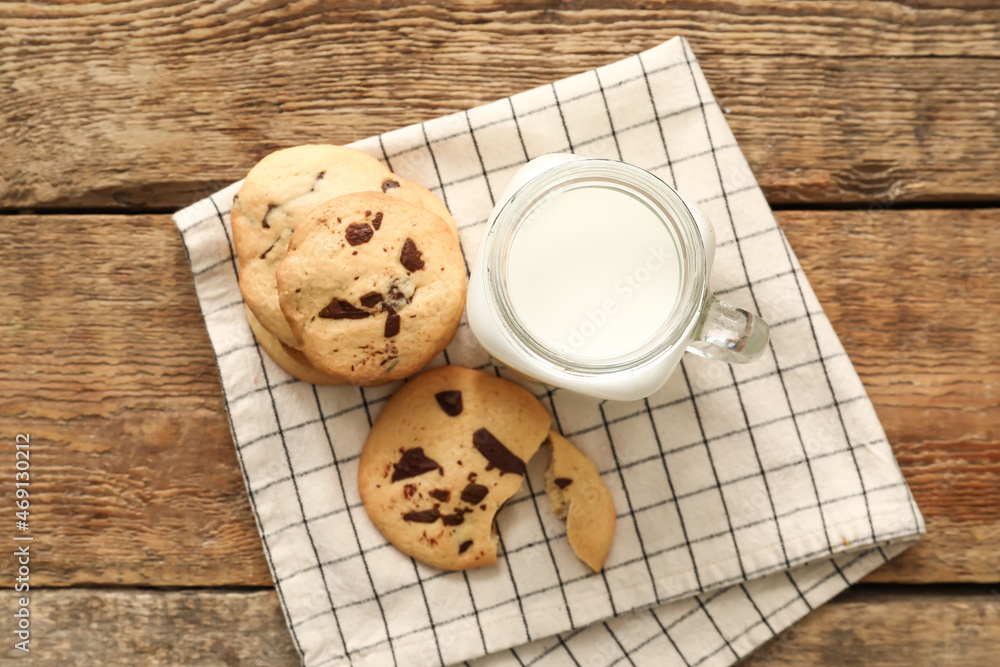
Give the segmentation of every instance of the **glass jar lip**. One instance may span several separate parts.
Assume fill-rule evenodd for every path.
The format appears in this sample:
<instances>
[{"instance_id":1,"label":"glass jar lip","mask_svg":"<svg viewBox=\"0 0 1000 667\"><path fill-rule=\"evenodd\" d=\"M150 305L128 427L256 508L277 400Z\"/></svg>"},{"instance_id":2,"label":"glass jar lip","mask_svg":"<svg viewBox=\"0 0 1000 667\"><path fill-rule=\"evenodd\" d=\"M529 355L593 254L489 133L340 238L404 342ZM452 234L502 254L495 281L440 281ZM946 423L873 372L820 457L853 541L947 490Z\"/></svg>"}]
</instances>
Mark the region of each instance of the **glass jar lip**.
<instances>
[{"instance_id":1,"label":"glass jar lip","mask_svg":"<svg viewBox=\"0 0 1000 667\"><path fill-rule=\"evenodd\" d=\"M695 218L684 201L672 188L652 173L624 162L599 158L578 158L549 167L530 178L513 192L497 209L484 241L486 289L491 308L504 325L504 335L523 355L556 371L578 375L606 374L632 370L654 362L676 348L697 324L698 313L708 293L707 255ZM536 338L524 324L511 306L506 277L509 248L520 225L545 197L555 193L587 186L612 187L638 197L655 211L670 232L682 255L681 284L677 302L659 329L638 346L620 355L604 358L577 357L552 348Z\"/></svg>"}]
</instances>

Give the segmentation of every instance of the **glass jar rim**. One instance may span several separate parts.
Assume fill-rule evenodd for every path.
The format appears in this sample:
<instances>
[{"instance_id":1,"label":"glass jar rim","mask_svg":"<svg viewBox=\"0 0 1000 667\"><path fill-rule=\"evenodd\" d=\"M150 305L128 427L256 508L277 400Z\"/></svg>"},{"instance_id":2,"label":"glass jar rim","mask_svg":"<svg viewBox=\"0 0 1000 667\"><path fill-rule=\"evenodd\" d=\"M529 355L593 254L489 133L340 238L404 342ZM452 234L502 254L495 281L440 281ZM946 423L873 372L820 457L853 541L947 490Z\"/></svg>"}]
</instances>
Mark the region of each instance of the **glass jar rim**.
<instances>
[{"instance_id":1,"label":"glass jar rim","mask_svg":"<svg viewBox=\"0 0 1000 667\"><path fill-rule=\"evenodd\" d=\"M505 338L535 363L543 363L556 371L580 375L604 374L631 370L652 363L668 354L684 341L697 323L699 313L708 293L707 255L695 218L682 198L667 184L650 172L624 162L597 158L579 158L551 166L522 184L497 210L484 242L486 262L486 292L492 311L503 321ZM637 347L616 356L601 358L577 357L553 348L533 335L512 307L507 278L507 262L511 244L520 226L547 196L586 186L610 187L638 197L651 208L671 234L681 258L679 295L676 302L658 329Z\"/></svg>"}]
</instances>

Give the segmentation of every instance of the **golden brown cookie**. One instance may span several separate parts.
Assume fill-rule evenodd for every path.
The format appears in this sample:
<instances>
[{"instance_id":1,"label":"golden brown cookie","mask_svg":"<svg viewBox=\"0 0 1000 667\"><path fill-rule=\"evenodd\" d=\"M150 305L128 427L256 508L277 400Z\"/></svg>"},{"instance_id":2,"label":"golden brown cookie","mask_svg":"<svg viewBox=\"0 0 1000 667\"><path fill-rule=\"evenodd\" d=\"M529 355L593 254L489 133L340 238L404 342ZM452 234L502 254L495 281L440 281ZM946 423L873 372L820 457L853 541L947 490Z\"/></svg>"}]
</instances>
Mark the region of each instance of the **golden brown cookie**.
<instances>
[{"instance_id":1,"label":"golden brown cookie","mask_svg":"<svg viewBox=\"0 0 1000 667\"><path fill-rule=\"evenodd\" d=\"M400 550L429 565L451 570L469 569L496 563L497 536L493 528L496 512L522 484L526 463L545 439L552 419L534 396L514 383L478 371L447 365L426 372L406 382L386 404L374 424L362 450L358 476L359 491L369 517L381 533Z\"/></svg>"},{"instance_id":2,"label":"golden brown cookie","mask_svg":"<svg viewBox=\"0 0 1000 667\"><path fill-rule=\"evenodd\" d=\"M280 150L265 157L250 171L234 200L231 216L233 239L240 265L240 288L246 302L262 325L286 345L295 347L296 340L284 319L278 303L275 270L283 257L292 232L311 210L324 202L344 194L363 191L384 191L394 198L422 206L425 195L416 187L403 183L375 158L355 149L330 145L304 145Z\"/></svg>"},{"instance_id":3,"label":"golden brown cookie","mask_svg":"<svg viewBox=\"0 0 1000 667\"><path fill-rule=\"evenodd\" d=\"M423 207L427 210L439 216L448 224L457 239L458 236L457 224L450 212L443 202L428 189L419 184L399 176L395 176L402 188L416 193Z\"/></svg>"},{"instance_id":4,"label":"golden brown cookie","mask_svg":"<svg viewBox=\"0 0 1000 667\"><path fill-rule=\"evenodd\" d=\"M377 192L350 194L331 200L314 210L294 232L285 257L276 271L280 306L301 351L313 367L344 382L364 386L384 384L416 373L447 346L458 328L465 301L466 278L460 246L445 221L422 208Z\"/></svg>"},{"instance_id":5,"label":"golden brown cookie","mask_svg":"<svg viewBox=\"0 0 1000 667\"><path fill-rule=\"evenodd\" d=\"M285 345L260 324L250 309L246 307L246 314L250 328L260 345L276 364L295 378L314 384L323 385L341 384L336 379L312 367L301 352Z\"/></svg>"},{"instance_id":6,"label":"golden brown cookie","mask_svg":"<svg viewBox=\"0 0 1000 667\"><path fill-rule=\"evenodd\" d=\"M577 556L596 572L601 570L610 550L615 529L616 512L612 498L594 463L568 440L557 432L551 430L547 441L551 447L551 459L545 475L547 492L555 514L566 521L568 541Z\"/></svg>"}]
</instances>

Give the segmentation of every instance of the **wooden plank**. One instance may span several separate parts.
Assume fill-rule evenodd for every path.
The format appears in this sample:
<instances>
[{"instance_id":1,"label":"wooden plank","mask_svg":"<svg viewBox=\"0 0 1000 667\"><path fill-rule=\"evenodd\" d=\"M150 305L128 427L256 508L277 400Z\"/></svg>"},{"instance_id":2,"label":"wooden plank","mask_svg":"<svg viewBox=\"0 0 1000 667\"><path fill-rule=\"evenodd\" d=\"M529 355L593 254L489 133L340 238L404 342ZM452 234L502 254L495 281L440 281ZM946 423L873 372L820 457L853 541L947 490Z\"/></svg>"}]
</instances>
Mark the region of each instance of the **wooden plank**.
<instances>
[{"instance_id":1,"label":"wooden plank","mask_svg":"<svg viewBox=\"0 0 1000 667\"><path fill-rule=\"evenodd\" d=\"M780 634L741 663L744 667L769 667L831 665L865 665L869 667L911 667L915 665L952 666L994 666L1000 647L1000 592L997 588L975 587L970 590L939 588L862 587L844 593Z\"/></svg>"},{"instance_id":2,"label":"wooden plank","mask_svg":"<svg viewBox=\"0 0 1000 667\"><path fill-rule=\"evenodd\" d=\"M944 3L870 3L848 2L774 3L721 1L646 8L647 3L631 0L600 8L589 3L495 4L470 10L467 4L353 3L274 4L240 3L222 12L199 3L107 4L101 12L86 4L0 3L5 29L0 35L0 90L0 206L9 209L40 207L180 207L242 176L263 155L280 147L307 142L343 143L480 104L634 54L679 33L688 37L770 201L774 203L981 200L1000 199L1000 119L998 105L1000 11L986 2Z\"/></svg>"},{"instance_id":3,"label":"wooden plank","mask_svg":"<svg viewBox=\"0 0 1000 667\"><path fill-rule=\"evenodd\" d=\"M989 227L995 210L968 211L891 210L878 206L844 213L780 212L778 218L874 403L901 466L927 520L929 534L905 554L868 576L870 581L994 581L1000 568L1000 522L993 497L1000 472L999 427L995 407L1000 404L1000 355L992 341L1000 321L1000 233ZM967 473L955 478L948 470L960 465ZM965 547L951 550L947 544L957 537ZM977 562L986 565L979 578Z\"/></svg>"},{"instance_id":4,"label":"wooden plank","mask_svg":"<svg viewBox=\"0 0 1000 667\"><path fill-rule=\"evenodd\" d=\"M300 665L275 592L271 590L230 591L216 590L159 591L139 589L101 589L37 590L33 587L29 593L30 631L29 654L15 649L13 612L18 608L18 594L6 589L0 595L0 604L5 611L4 645L0 649L0 662L17 665L59 666L68 665L256 665Z\"/></svg>"},{"instance_id":5,"label":"wooden plank","mask_svg":"<svg viewBox=\"0 0 1000 667\"><path fill-rule=\"evenodd\" d=\"M31 653L24 655L12 648L12 638L0 651L2 659L20 659L20 663L41 666L73 664L131 665L135 664L220 665L240 664L293 665L299 664L274 591L91 589L50 590L31 590ZM993 665L1000 648L1000 592L983 587L958 590L863 586L844 593L783 632L741 664L751 667L768 667L863 664L869 667L910 667L914 665ZM7 590L0 592L0 604L5 609L15 610L16 594Z\"/></svg>"},{"instance_id":6,"label":"wooden plank","mask_svg":"<svg viewBox=\"0 0 1000 667\"><path fill-rule=\"evenodd\" d=\"M268 585L270 581L233 451L212 356L179 237L167 215L103 216L4 216L0 228L0 334L0 431L6 439L21 431L31 433L34 450L32 523L47 565L38 574L38 585L118 584L167 586ZM907 478L926 517L930 534L918 545L875 575L880 579L911 582L994 581L1000 568L1000 489L995 482L1000 471L997 422L986 409L1000 402L1000 355L994 343L1000 320L1000 284L995 274L1000 242L995 210L888 210L873 216L867 211L781 212L778 216L872 397ZM0 457L0 478L11 478L13 461ZM9 501L11 489L0 486L0 506Z\"/></svg>"}]
</instances>

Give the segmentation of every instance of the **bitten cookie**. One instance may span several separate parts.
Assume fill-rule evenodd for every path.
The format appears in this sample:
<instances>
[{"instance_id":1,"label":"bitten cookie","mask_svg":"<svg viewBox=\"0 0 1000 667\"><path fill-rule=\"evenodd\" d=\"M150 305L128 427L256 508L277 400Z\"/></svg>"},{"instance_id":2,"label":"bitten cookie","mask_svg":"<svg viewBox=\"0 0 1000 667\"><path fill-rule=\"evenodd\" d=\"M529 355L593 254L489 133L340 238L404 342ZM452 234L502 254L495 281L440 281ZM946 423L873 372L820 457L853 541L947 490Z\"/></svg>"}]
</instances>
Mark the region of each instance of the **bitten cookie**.
<instances>
[{"instance_id":1,"label":"bitten cookie","mask_svg":"<svg viewBox=\"0 0 1000 667\"><path fill-rule=\"evenodd\" d=\"M285 345L260 324L250 309L246 307L246 314L250 328L260 345L276 364L291 375L299 379L313 384L324 385L339 384L338 380L312 367L301 352Z\"/></svg>"},{"instance_id":2,"label":"bitten cookie","mask_svg":"<svg viewBox=\"0 0 1000 667\"><path fill-rule=\"evenodd\" d=\"M446 365L426 372L406 382L386 404L374 424L362 450L358 476L359 491L367 513L378 530L398 549L429 565L450 570L470 569L496 563L497 536L493 528L496 512L522 484L526 463L546 438L551 418L536 398L514 383L469 369Z\"/></svg>"},{"instance_id":3,"label":"bitten cookie","mask_svg":"<svg viewBox=\"0 0 1000 667\"><path fill-rule=\"evenodd\" d=\"M292 235L286 256L276 271L280 306L301 350L313 367L346 383L370 387L408 376L419 370L446 347L457 331L465 301L467 282L459 243L444 220L426 210L380 193L356 193L333 199L314 210Z\"/></svg>"},{"instance_id":4,"label":"bitten cookie","mask_svg":"<svg viewBox=\"0 0 1000 667\"><path fill-rule=\"evenodd\" d=\"M610 550L615 529L616 512L612 498L594 463L568 440L552 430L547 441L551 446L551 459L545 474L547 493L556 516L566 520L568 540L575 554L595 572L601 570Z\"/></svg>"},{"instance_id":5,"label":"bitten cookie","mask_svg":"<svg viewBox=\"0 0 1000 667\"><path fill-rule=\"evenodd\" d=\"M234 200L231 217L234 244L240 263L240 286L244 299L261 324L286 345L294 347L297 343L283 316L278 302L275 269L284 256L292 232L311 210L326 201L347 193L366 191L384 191L391 197L421 206L426 199L423 189L396 176L376 159L358 150L332 145L303 145L277 151L263 158L249 173Z\"/></svg>"}]
</instances>

